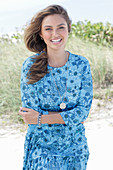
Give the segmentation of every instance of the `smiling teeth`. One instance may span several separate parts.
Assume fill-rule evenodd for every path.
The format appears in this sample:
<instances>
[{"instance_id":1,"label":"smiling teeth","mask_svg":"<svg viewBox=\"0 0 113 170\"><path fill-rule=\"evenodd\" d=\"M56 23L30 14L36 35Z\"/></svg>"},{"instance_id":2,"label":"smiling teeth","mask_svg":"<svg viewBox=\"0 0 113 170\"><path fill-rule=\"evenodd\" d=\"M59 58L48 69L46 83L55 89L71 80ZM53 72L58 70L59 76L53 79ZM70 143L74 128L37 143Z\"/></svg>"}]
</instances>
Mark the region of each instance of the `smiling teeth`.
<instances>
[{"instance_id":1,"label":"smiling teeth","mask_svg":"<svg viewBox=\"0 0 113 170\"><path fill-rule=\"evenodd\" d=\"M52 42L58 42L62 39L57 39L59 40L52 40Z\"/></svg>"}]
</instances>

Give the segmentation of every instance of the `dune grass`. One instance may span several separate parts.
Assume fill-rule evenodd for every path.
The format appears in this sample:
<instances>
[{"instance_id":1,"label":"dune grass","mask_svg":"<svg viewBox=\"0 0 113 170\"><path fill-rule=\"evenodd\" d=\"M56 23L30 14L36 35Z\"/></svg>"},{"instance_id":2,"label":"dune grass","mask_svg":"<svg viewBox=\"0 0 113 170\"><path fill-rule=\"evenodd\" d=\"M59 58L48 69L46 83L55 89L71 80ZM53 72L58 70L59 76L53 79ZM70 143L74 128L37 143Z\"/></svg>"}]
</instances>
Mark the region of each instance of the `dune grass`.
<instances>
[{"instance_id":1,"label":"dune grass","mask_svg":"<svg viewBox=\"0 0 113 170\"><path fill-rule=\"evenodd\" d=\"M14 44L9 44L6 40L6 42L0 44L0 66L1 64L0 71L0 109L0 114L2 118L4 117L9 119L13 122L17 122L21 120L17 113L21 104L20 85L20 81L21 67L24 60L31 55L33 55L33 53L29 52L26 48L23 42ZM81 39L76 37L71 37L68 42L67 45L66 49L70 51L79 55L85 56L89 61L91 66L92 73L94 86L95 88L106 87L106 91L104 90L105 95L104 96L102 92L99 97L99 93L101 91L94 90L94 97L99 98L100 96L106 98L113 97L113 90L111 89L113 74L112 66L113 60L113 48L109 48L101 46L98 46L90 42Z\"/></svg>"},{"instance_id":2,"label":"dune grass","mask_svg":"<svg viewBox=\"0 0 113 170\"><path fill-rule=\"evenodd\" d=\"M20 106L21 106L21 102L20 87L20 83L21 67L24 60L31 54L25 47L23 43L19 44L10 44L6 42L5 43L0 45L0 62L1 60L0 66L1 64L0 73L1 77L0 78L1 83L0 84L0 105L1 109L0 110L0 114L5 117L7 117L9 114L9 118L14 119L18 119L19 117L17 114L18 111Z\"/></svg>"}]
</instances>

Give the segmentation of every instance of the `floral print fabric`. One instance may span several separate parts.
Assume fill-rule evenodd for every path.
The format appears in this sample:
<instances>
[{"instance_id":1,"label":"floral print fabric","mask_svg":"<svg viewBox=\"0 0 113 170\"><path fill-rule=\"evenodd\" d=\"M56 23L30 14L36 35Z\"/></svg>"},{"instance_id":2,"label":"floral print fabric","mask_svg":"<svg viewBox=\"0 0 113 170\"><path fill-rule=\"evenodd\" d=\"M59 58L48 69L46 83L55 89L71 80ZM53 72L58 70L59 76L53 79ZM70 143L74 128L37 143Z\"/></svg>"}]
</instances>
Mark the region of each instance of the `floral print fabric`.
<instances>
[{"instance_id":1,"label":"floral print fabric","mask_svg":"<svg viewBox=\"0 0 113 170\"><path fill-rule=\"evenodd\" d=\"M85 130L84 126L81 122L85 121L88 116L92 101L93 94L92 79L89 62L86 58L81 56L70 53L69 58L67 62L64 66L56 68L48 65L49 72L41 79L37 82L33 84L27 85L27 81L26 76L30 68L34 61L31 59L35 56L27 58L23 64L22 68L21 77L21 92L22 106L33 109L44 114L48 114L48 111L59 111L65 123L66 124L42 124L40 129L38 125L29 125L28 130L26 135L24 153L24 161L23 170L38 170L36 169L44 170L64 170L62 169L69 170L86 170L87 161L89 156L89 152L87 144L87 140L85 136ZM66 105L66 109L60 109L60 103L63 101Z\"/></svg>"}]
</instances>

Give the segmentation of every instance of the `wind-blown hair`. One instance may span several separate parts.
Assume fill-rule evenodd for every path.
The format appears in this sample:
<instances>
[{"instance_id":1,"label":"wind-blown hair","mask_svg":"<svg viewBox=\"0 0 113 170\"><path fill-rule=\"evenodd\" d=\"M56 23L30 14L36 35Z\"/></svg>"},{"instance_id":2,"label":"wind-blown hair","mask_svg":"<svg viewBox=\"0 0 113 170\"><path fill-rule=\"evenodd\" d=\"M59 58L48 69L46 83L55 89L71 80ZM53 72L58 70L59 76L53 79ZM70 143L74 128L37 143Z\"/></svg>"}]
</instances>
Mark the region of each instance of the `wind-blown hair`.
<instances>
[{"instance_id":1,"label":"wind-blown hair","mask_svg":"<svg viewBox=\"0 0 113 170\"><path fill-rule=\"evenodd\" d=\"M46 8L39 12L31 19L30 23L26 28L24 34L24 41L26 46L29 50L33 52L40 53L40 55L34 57L36 58L33 58L35 62L34 62L29 70L28 74L27 75L28 80L29 78L28 84L32 84L38 81L48 73L48 69L47 68L48 62L47 51L47 47L43 39L42 40L40 36L41 30L42 22L45 17L51 15L58 14L62 16L65 20L67 22L68 28L68 32L70 32L70 29L71 21L66 10L61 6L59 5L51 5L47 7Z\"/></svg>"}]
</instances>

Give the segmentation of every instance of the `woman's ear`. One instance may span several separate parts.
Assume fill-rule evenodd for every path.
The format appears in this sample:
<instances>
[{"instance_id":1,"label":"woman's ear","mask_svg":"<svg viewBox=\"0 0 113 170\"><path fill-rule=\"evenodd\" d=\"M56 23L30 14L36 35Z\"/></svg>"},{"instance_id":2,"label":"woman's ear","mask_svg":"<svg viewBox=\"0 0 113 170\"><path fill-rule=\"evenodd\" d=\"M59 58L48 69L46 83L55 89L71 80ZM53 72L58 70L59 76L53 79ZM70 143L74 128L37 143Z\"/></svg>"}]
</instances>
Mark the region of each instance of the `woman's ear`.
<instances>
[{"instance_id":1,"label":"woman's ear","mask_svg":"<svg viewBox=\"0 0 113 170\"><path fill-rule=\"evenodd\" d=\"M43 39L42 36L42 35L43 34L39 33L40 38Z\"/></svg>"},{"instance_id":2,"label":"woman's ear","mask_svg":"<svg viewBox=\"0 0 113 170\"><path fill-rule=\"evenodd\" d=\"M43 40L42 36L41 39L42 40Z\"/></svg>"}]
</instances>

